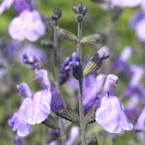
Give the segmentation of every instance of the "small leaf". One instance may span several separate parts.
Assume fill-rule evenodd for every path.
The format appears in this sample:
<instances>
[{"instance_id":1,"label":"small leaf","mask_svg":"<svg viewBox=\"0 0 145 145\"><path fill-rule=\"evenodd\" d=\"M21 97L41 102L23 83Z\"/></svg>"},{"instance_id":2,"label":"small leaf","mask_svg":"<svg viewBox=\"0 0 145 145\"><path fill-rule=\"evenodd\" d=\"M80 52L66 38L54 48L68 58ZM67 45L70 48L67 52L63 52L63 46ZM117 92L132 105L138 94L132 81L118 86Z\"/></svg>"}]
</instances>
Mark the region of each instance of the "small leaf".
<instances>
[{"instance_id":1,"label":"small leaf","mask_svg":"<svg viewBox=\"0 0 145 145\"><path fill-rule=\"evenodd\" d=\"M96 33L97 34L94 34L87 36L83 38L82 37L81 43L83 44L87 44L98 43L102 41L103 39L103 38L100 34Z\"/></svg>"},{"instance_id":2,"label":"small leaf","mask_svg":"<svg viewBox=\"0 0 145 145\"><path fill-rule=\"evenodd\" d=\"M67 30L62 28L58 28L57 31L57 36L63 39L68 41L72 41L76 42L77 40L77 38L74 34Z\"/></svg>"}]
</instances>

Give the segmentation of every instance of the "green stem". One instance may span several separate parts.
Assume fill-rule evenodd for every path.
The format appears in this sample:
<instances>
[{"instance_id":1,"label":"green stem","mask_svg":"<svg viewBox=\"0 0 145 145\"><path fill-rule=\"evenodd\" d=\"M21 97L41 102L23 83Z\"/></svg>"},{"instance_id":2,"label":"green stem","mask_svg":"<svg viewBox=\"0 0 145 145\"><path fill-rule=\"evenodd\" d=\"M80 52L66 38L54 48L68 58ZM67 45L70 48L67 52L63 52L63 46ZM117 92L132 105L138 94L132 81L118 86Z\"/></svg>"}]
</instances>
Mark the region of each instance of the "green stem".
<instances>
[{"instance_id":1,"label":"green stem","mask_svg":"<svg viewBox=\"0 0 145 145\"><path fill-rule=\"evenodd\" d=\"M78 88L79 92L79 119L80 117L79 122L81 133L81 135L82 145L86 145L86 125L84 112L83 103L83 84L82 86L83 82L83 76L79 81L79 90ZM80 42L82 37L82 22L78 22L78 32L77 36L78 40L76 47L77 54L78 54L82 62L82 51Z\"/></svg>"},{"instance_id":2,"label":"green stem","mask_svg":"<svg viewBox=\"0 0 145 145\"><path fill-rule=\"evenodd\" d=\"M59 62L58 57L58 43L57 28L56 30L57 25L56 23L56 26L54 28L54 43L55 47L54 50L54 59L55 67L54 65L55 77L55 84L56 88L59 92L60 93L59 77L59 67L58 60ZM60 123L61 137L61 145L65 145L66 139L65 126L62 118L59 118Z\"/></svg>"}]
</instances>

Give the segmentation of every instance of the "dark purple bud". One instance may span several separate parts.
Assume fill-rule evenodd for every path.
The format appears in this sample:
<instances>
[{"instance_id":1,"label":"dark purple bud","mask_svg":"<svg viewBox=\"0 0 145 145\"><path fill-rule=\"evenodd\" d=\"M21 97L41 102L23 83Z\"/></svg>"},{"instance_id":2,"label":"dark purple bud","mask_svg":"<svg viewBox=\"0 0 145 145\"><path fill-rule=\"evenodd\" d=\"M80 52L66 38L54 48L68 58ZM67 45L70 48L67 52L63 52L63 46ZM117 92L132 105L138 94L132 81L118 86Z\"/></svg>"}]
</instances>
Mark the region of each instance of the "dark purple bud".
<instances>
[{"instance_id":1,"label":"dark purple bud","mask_svg":"<svg viewBox=\"0 0 145 145\"><path fill-rule=\"evenodd\" d=\"M102 48L97 51L98 57L101 59L105 59L109 57L110 55L110 51L109 47L105 46L102 47Z\"/></svg>"},{"instance_id":2,"label":"dark purple bud","mask_svg":"<svg viewBox=\"0 0 145 145\"><path fill-rule=\"evenodd\" d=\"M46 48L52 49L56 48L55 47L53 43L54 42L49 41L51 40L46 39L41 41L41 45Z\"/></svg>"},{"instance_id":3,"label":"dark purple bud","mask_svg":"<svg viewBox=\"0 0 145 145\"><path fill-rule=\"evenodd\" d=\"M36 70L35 73L36 80L37 80L43 89L50 89L51 85L50 81L48 77L48 73L47 70L43 69L39 69L41 70Z\"/></svg>"},{"instance_id":4,"label":"dark purple bud","mask_svg":"<svg viewBox=\"0 0 145 145\"><path fill-rule=\"evenodd\" d=\"M51 108L53 112L57 112L63 109L64 107L64 101L62 97L60 95L55 88L51 88L52 97L51 104Z\"/></svg>"},{"instance_id":5,"label":"dark purple bud","mask_svg":"<svg viewBox=\"0 0 145 145\"><path fill-rule=\"evenodd\" d=\"M74 52L71 57L70 67L71 66L72 66L73 74L74 77L78 80L82 79L82 67L79 56L78 55L76 52Z\"/></svg>"},{"instance_id":6,"label":"dark purple bud","mask_svg":"<svg viewBox=\"0 0 145 145\"><path fill-rule=\"evenodd\" d=\"M73 68L80 65L80 59L77 53L75 52L74 52L71 57L70 59L71 59L69 64L71 64L69 65L73 67Z\"/></svg>"},{"instance_id":7,"label":"dark purple bud","mask_svg":"<svg viewBox=\"0 0 145 145\"><path fill-rule=\"evenodd\" d=\"M53 10L54 16L53 14L52 18L54 21L58 21L60 18L62 14L62 13L61 9L54 9L54 12Z\"/></svg>"},{"instance_id":8,"label":"dark purple bud","mask_svg":"<svg viewBox=\"0 0 145 145\"><path fill-rule=\"evenodd\" d=\"M24 53L23 56L23 61L25 64L32 65L32 67L36 69L39 68L39 62L35 56L31 53L27 52L28 53Z\"/></svg>"},{"instance_id":9,"label":"dark purple bud","mask_svg":"<svg viewBox=\"0 0 145 145\"><path fill-rule=\"evenodd\" d=\"M17 135L15 135L13 139L14 143L14 145L25 145L24 139L21 137Z\"/></svg>"},{"instance_id":10,"label":"dark purple bud","mask_svg":"<svg viewBox=\"0 0 145 145\"><path fill-rule=\"evenodd\" d=\"M27 83L22 83L16 86L16 87L21 96L26 97L31 97L32 95L32 93Z\"/></svg>"}]
</instances>

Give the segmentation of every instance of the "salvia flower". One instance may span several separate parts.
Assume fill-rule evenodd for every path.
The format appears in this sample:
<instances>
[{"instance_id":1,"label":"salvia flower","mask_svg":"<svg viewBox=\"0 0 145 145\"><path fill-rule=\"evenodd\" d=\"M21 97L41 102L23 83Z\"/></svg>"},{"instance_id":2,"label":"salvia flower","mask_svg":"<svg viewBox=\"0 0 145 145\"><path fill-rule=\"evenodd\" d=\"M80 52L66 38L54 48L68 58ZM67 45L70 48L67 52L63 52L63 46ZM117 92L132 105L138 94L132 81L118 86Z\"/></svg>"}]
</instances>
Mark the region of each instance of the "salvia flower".
<instances>
[{"instance_id":1,"label":"salvia flower","mask_svg":"<svg viewBox=\"0 0 145 145\"><path fill-rule=\"evenodd\" d=\"M38 11L36 10L24 10L19 16L13 19L9 27L9 33L12 38L15 39L22 41L22 40L27 39L30 41L35 41L45 33L45 26Z\"/></svg>"},{"instance_id":2,"label":"salvia flower","mask_svg":"<svg viewBox=\"0 0 145 145\"><path fill-rule=\"evenodd\" d=\"M33 125L34 124L38 124L44 121L49 115L51 111L51 101L52 95L50 89L50 82L47 75L47 71L42 69L38 70L35 70L35 75L36 79L40 84L43 89L43 90L36 92L33 96L32 102L30 108L29 106L29 111L27 113L25 118L25 122L26 122Z\"/></svg>"},{"instance_id":3,"label":"salvia flower","mask_svg":"<svg viewBox=\"0 0 145 145\"><path fill-rule=\"evenodd\" d=\"M100 107L101 108L97 109L96 114L96 121L107 131L111 133L118 133L122 131L120 130L132 130L132 125L127 118L123 110L123 107L121 103L117 97L115 96L108 96L107 94L102 98L101 102Z\"/></svg>"},{"instance_id":4,"label":"salvia flower","mask_svg":"<svg viewBox=\"0 0 145 145\"><path fill-rule=\"evenodd\" d=\"M12 130L12 131L16 131L17 129L17 134L22 137L27 136L29 134L30 130L30 126L29 124L25 122L25 115L26 115L28 111L27 111L29 108L32 102L32 100L29 96L28 98L25 98L22 104L17 112L15 113L14 114L11 119L9 119L8 123Z\"/></svg>"},{"instance_id":5,"label":"salvia flower","mask_svg":"<svg viewBox=\"0 0 145 145\"><path fill-rule=\"evenodd\" d=\"M33 99L30 106L29 107L29 108L26 115L25 116L25 122L32 125L41 123L42 122L47 118L51 111L51 106L50 108L51 100L51 94L49 90L44 90L40 91L34 94Z\"/></svg>"},{"instance_id":6,"label":"salvia flower","mask_svg":"<svg viewBox=\"0 0 145 145\"><path fill-rule=\"evenodd\" d=\"M123 106L117 97L112 95L113 91L116 86L118 78L117 76L110 74L108 76L104 85L104 90L103 88L104 95L103 95L101 100L100 107L97 109L96 114L96 121L107 131L111 133L117 133L121 132L122 128L124 130L131 130L133 128L132 125L127 118L124 112L123 107Z\"/></svg>"}]
</instances>

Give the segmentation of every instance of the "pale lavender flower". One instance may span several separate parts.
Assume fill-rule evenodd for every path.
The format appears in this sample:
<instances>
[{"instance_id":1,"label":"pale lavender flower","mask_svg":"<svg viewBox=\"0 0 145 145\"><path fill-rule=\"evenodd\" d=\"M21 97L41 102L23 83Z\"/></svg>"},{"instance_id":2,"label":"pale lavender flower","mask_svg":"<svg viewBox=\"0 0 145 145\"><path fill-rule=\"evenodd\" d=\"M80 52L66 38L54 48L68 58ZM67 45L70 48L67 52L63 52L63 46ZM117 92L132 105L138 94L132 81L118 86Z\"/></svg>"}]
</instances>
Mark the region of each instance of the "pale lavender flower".
<instances>
[{"instance_id":1,"label":"pale lavender flower","mask_svg":"<svg viewBox=\"0 0 145 145\"><path fill-rule=\"evenodd\" d=\"M27 114L29 108L32 102L32 100L29 96L28 98L25 98L22 104L17 112L15 113L14 114L10 120L8 122L9 126L11 127L12 131L16 131L17 129L17 134L22 137L27 136L29 134L30 130L30 125L24 121L26 119L24 119L26 114Z\"/></svg>"},{"instance_id":2,"label":"pale lavender flower","mask_svg":"<svg viewBox=\"0 0 145 145\"><path fill-rule=\"evenodd\" d=\"M74 145L75 144L75 140L79 137L80 134L79 127L75 126L73 126L70 131L68 140L66 141L66 145Z\"/></svg>"},{"instance_id":3,"label":"pale lavender flower","mask_svg":"<svg viewBox=\"0 0 145 145\"><path fill-rule=\"evenodd\" d=\"M0 5L0 14L2 14L5 10L9 9L12 4L14 1L15 0L3 0L3 1Z\"/></svg>"},{"instance_id":4,"label":"pale lavender flower","mask_svg":"<svg viewBox=\"0 0 145 145\"><path fill-rule=\"evenodd\" d=\"M22 40L27 39L30 41L35 41L45 33L45 26L38 11L36 10L24 10L19 16L13 19L9 27L9 33L12 38L15 39L22 41Z\"/></svg>"},{"instance_id":5,"label":"pale lavender flower","mask_svg":"<svg viewBox=\"0 0 145 145\"><path fill-rule=\"evenodd\" d=\"M96 121L107 131L111 133L117 133L121 132L122 128L124 130L131 130L133 128L132 125L128 120L124 112L123 107L123 106L117 97L113 95L112 94L117 84L118 78L116 75L110 74L107 77L106 81L104 85L103 92L104 93L101 100L100 107L97 109L96 114Z\"/></svg>"},{"instance_id":6,"label":"pale lavender flower","mask_svg":"<svg viewBox=\"0 0 145 145\"><path fill-rule=\"evenodd\" d=\"M100 107L101 108L97 109L96 114L96 121L107 131L111 133L118 133L122 131L120 130L132 130L133 126L132 125L128 120L123 110L123 107L121 103L117 97L113 96L108 96L107 94L102 98L101 102Z\"/></svg>"},{"instance_id":7,"label":"pale lavender flower","mask_svg":"<svg viewBox=\"0 0 145 145\"><path fill-rule=\"evenodd\" d=\"M33 97L31 105L29 108L29 110L25 116L25 122L26 122L33 125L33 124L37 124L43 122L49 115L51 111L51 101L52 95L50 89L51 89L50 86L50 82L47 75L48 75L46 70L41 69L39 70L35 70L35 75L36 79L40 84L44 90L39 91L34 94Z\"/></svg>"},{"instance_id":8,"label":"pale lavender flower","mask_svg":"<svg viewBox=\"0 0 145 145\"><path fill-rule=\"evenodd\" d=\"M143 108L143 109L139 116L136 124L134 128L134 129L141 130L141 132L137 133L138 138L142 141L144 142L145 140L145 132L144 134L145 126L145 108Z\"/></svg>"},{"instance_id":9,"label":"pale lavender flower","mask_svg":"<svg viewBox=\"0 0 145 145\"><path fill-rule=\"evenodd\" d=\"M42 122L47 118L51 111L50 105L51 103L51 96L52 96L50 91L48 90L43 90L41 91L40 91L34 94L33 99L31 103L27 112L27 114L25 114L25 118L24 119L26 123L34 125L34 124L38 124Z\"/></svg>"}]
</instances>

